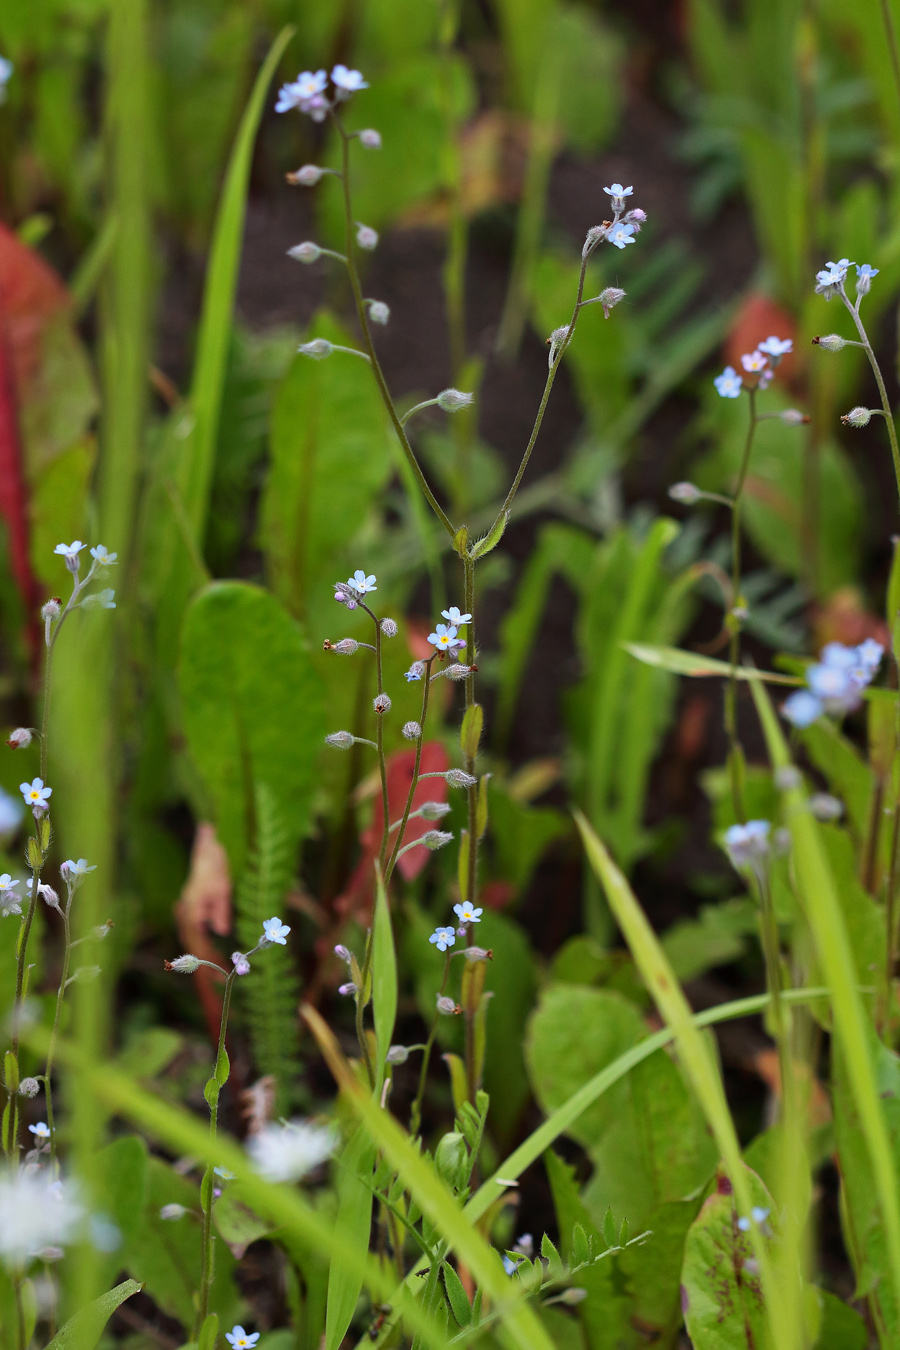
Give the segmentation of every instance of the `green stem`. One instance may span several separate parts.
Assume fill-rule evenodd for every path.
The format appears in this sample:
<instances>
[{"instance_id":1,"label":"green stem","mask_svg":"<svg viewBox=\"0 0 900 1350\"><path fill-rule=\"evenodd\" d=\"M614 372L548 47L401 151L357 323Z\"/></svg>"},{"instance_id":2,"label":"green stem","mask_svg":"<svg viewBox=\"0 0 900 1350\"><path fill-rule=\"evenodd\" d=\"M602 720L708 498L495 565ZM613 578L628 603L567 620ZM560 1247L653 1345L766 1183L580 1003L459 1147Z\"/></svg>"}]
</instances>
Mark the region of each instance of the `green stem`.
<instances>
[{"instance_id":1,"label":"green stem","mask_svg":"<svg viewBox=\"0 0 900 1350\"><path fill-rule=\"evenodd\" d=\"M421 1109L425 1090L430 1057L436 1034L441 1014L438 1009L435 1014L423 1054L417 1093L411 1108L410 1117L409 1134L414 1139L418 1133L421 1121ZM442 980L438 994L438 998L443 996L449 974L451 955L449 949L445 957L445 965Z\"/></svg>"},{"instance_id":2,"label":"green stem","mask_svg":"<svg viewBox=\"0 0 900 1350\"><path fill-rule=\"evenodd\" d=\"M72 946L71 941L71 931L67 904L66 909L62 910L65 936L65 946L61 976L56 1001L54 1020L48 1047L44 1073L47 1119L47 1123L50 1130L50 1139L51 1161L55 1168L57 1159L57 1145L53 1109L51 1080L64 996L69 973Z\"/></svg>"},{"instance_id":3,"label":"green stem","mask_svg":"<svg viewBox=\"0 0 900 1350\"><path fill-rule=\"evenodd\" d=\"M857 308L849 300L841 286L841 296L853 319L869 361L877 386L888 433L898 494L900 498L900 448L893 416L882 374Z\"/></svg>"},{"instance_id":4,"label":"green stem","mask_svg":"<svg viewBox=\"0 0 900 1350\"><path fill-rule=\"evenodd\" d=\"M213 1163L207 1165L201 1189L202 1219L202 1261L201 1284L197 1302L197 1309L192 1338L196 1342L204 1322L209 1312L209 1301L213 1270L212 1241L212 1215L214 1180ZM217 1132L218 1104L221 1087L219 1079L227 1060L225 1044L232 991L237 972L234 968L226 977L216 1058L209 1101L210 1117L210 1145L214 1145Z\"/></svg>"},{"instance_id":5,"label":"green stem","mask_svg":"<svg viewBox=\"0 0 900 1350\"><path fill-rule=\"evenodd\" d=\"M347 267L362 337L380 393L404 452L420 488L432 509L452 539L457 531L435 497L416 458L392 400L372 339L362 290L355 261L354 223L352 209L349 156L350 140L339 117L332 113L332 119L340 135L342 144L342 183L344 202Z\"/></svg>"},{"instance_id":6,"label":"green stem","mask_svg":"<svg viewBox=\"0 0 900 1350\"><path fill-rule=\"evenodd\" d=\"M393 850L384 875L384 885L386 892L400 852L405 831L409 819L414 797L418 784L422 750L429 700L432 664L435 658L434 653L425 664L423 698L420 722L421 732L417 740L413 773L403 815L399 827Z\"/></svg>"},{"instance_id":7,"label":"green stem","mask_svg":"<svg viewBox=\"0 0 900 1350\"><path fill-rule=\"evenodd\" d=\"M728 618L730 630L729 657L730 672L725 705L725 727L729 742L729 771L733 808L737 820L742 823L746 819L743 800L741 762L741 750L737 726L737 675L740 653L741 618L736 612L740 606L741 568L741 512L742 500L758 418L756 412L756 389L749 389L749 421L744 449L732 502L732 608Z\"/></svg>"},{"instance_id":8,"label":"green stem","mask_svg":"<svg viewBox=\"0 0 900 1350\"><path fill-rule=\"evenodd\" d=\"M361 974L361 986L357 991L355 998L356 1011L355 1016L355 1022L357 1038L363 1058L370 1087L374 1089L376 1080L376 1076L364 1025L364 992L367 984L372 961L374 928L370 928L367 935L367 942Z\"/></svg>"},{"instance_id":9,"label":"green stem","mask_svg":"<svg viewBox=\"0 0 900 1350\"><path fill-rule=\"evenodd\" d=\"M477 812L478 786L477 782L467 788L467 817L468 839L467 893L464 898L474 905L476 901L478 849ZM470 668L476 665L475 638L475 561L467 555L463 559L464 571L465 609L472 617L467 626L467 658ZM467 710L475 704L475 674L472 670L465 680L465 706ZM470 755L466 753L465 771L474 777L476 772L477 753Z\"/></svg>"},{"instance_id":10,"label":"green stem","mask_svg":"<svg viewBox=\"0 0 900 1350\"><path fill-rule=\"evenodd\" d=\"M383 828L378 860L383 870L387 851L390 826L390 816L386 761L384 750L384 712L376 712L376 744L381 785L383 818ZM375 652L377 696L381 696L384 692L383 680L382 641L381 621L375 618Z\"/></svg>"}]
</instances>

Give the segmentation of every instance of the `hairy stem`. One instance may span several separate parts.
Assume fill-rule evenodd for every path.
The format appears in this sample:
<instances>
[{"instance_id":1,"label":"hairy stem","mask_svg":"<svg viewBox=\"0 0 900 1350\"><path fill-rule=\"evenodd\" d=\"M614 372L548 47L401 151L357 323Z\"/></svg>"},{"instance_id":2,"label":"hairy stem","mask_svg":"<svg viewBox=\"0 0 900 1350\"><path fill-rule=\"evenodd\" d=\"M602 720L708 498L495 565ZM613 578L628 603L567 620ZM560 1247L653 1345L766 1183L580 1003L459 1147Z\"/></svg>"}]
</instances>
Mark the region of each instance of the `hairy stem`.
<instances>
[{"instance_id":1,"label":"hairy stem","mask_svg":"<svg viewBox=\"0 0 900 1350\"><path fill-rule=\"evenodd\" d=\"M197 1303L197 1311L192 1338L196 1342L204 1322L209 1312L209 1299L213 1273L212 1236L212 1215L214 1180L213 1163L207 1165L201 1189L202 1219L202 1261L201 1282ZM208 1083L210 1118L210 1144L215 1142L217 1132L218 1104L221 1087L219 1080L227 1063L225 1044L232 992L237 971L233 969L226 977L216 1059L213 1076Z\"/></svg>"},{"instance_id":2,"label":"hairy stem","mask_svg":"<svg viewBox=\"0 0 900 1350\"><path fill-rule=\"evenodd\" d=\"M740 608L741 566L741 512L742 500L758 418L756 412L756 390L749 390L749 422L737 481L731 504L732 518L732 609L728 617L730 632L729 655L730 672L725 701L725 727L729 742L729 772L733 807L737 821L743 823L746 819L743 800L741 765L740 760L741 750L737 726L737 671L740 653L741 615L737 612Z\"/></svg>"},{"instance_id":3,"label":"hairy stem","mask_svg":"<svg viewBox=\"0 0 900 1350\"><path fill-rule=\"evenodd\" d=\"M417 1092L411 1108L409 1130L410 1136L414 1138L418 1133L421 1121L421 1109L424 1096L431 1053L436 1036L439 1019L441 1015L440 1011L436 1010L427 1041L424 1048ZM438 995L438 999L444 995L450 968L451 953L447 951L443 975Z\"/></svg>"},{"instance_id":4,"label":"hairy stem","mask_svg":"<svg viewBox=\"0 0 900 1350\"><path fill-rule=\"evenodd\" d=\"M876 381L884 417L887 427L899 499L900 497L900 449L893 415L882 374L859 313L858 305L852 304L841 286L840 295L853 319Z\"/></svg>"},{"instance_id":5,"label":"hairy stem","mask_svg":"<svg viewBox=\"0 0 900 1350\"><path fill-rule=\"evenodd\" d=\"M405 830L409 819L416 790L418 785L422 751L429 701L432 664L436 656L432 655L425 664L423 697L420 721L421 733L417 739L413 773L403 815L399 825L397 836L384 876L384 885L386 892L401 849Z\"/></svg>"}]
</instances>

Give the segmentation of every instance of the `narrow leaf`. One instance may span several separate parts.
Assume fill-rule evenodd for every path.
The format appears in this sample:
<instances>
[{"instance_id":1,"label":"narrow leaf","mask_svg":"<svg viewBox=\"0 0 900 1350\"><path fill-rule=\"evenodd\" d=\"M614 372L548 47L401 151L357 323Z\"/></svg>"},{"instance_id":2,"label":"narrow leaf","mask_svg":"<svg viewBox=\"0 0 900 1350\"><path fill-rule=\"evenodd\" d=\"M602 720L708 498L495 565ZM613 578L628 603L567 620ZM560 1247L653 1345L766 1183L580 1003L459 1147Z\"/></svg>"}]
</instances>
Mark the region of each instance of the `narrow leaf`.
<instances>
[{"instance_id":1,"label":"narrow leaf","mask_svg":"<svg viewBox=\"0 0 900 1350\"><path fill-rule=\"evenodd\" d=\"M499 543L505 531L509 518L509 512L501 514L487 535L473 545L470 556L474 559L479 559L495 548Z\"/></svg>"},{"instance_id":2,"label":"narrow leaf","mask_svg":"<svg viewBox=\"0 0 900 1350\"><path fill-rule=\"evenodd\" d=\"M457 1322L462 1327L468 1326L471 1320L472 1310L464 1287L456 1271L452 1266L445 1262L443 1266L444 1281L447 1294L450 1305Z\"/></svg>"},{"instance_id":3,"label":"narrow leaf","mask_svg":"<svg viewBox=\"0 0 900 1350\"><path fill-rule=\"evenodd\" d=\"M460 741L463 752L468 758L476 758L483 728L483 710L480 704L472 704L466 711L462 723L460 735Z\"/></svg>"},{"instance_id":4,"label":"narrow leaf","mask_svg":"<svg viewBox=\"0 0 900 1350\"><path fill-rule=\"evenodd\" d=\"M94 1350L100 1339L111 1315L125 1301L144 1287L137 1281L130 1279L124 1281L77 1312L61 1329L49 1344L46 1350Z\"/></svg>"},{"instance_id":5,"label":"narrow leaf","mask_svg":"<svg viewBox=\"0 0 900 1350\"><path fill-rule=\"evenodd\" d=\"M626 642L622 645L633 656L644 663L678 674L694 677L731 677L731 667L729 663L672 647ZM797 677L773 672L764 672L751 667L739 666L735 676L740 680L755 682L762 681L784 685L799 686L804 682Z\"/></svg>"},{"instance_id":6,"label":"narrow leaf","mask_svg":"<svg viewBox=\"0 0 900 1350\"><path fill-rule=\"evenodd\" d=\"M379 1083L383 1080L384 1067L393 1034L397 1011L398 991L396 956L390 911L380 869L376 869L376 900L373 937L373 1010L376 1035L378 1072Z\"/></svg>"}]
</instances>

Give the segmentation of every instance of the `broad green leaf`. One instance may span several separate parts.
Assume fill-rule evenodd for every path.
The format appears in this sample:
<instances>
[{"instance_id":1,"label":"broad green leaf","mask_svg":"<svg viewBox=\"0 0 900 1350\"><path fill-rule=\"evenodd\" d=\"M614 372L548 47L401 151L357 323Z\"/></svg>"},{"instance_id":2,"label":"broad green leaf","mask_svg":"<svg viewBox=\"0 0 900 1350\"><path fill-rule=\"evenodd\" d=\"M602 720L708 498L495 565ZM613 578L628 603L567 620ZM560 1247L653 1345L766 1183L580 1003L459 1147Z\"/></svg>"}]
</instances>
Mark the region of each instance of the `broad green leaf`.
<instances>
[{"instance_id":1,"label":"broad green leaf","mask_svg":"<svg viewBox=\"0 0 900 1350\"><path fill-rule=\"evenodd\" d=\"M821 1307L821 1321L819 1335L814 1350L866 1350L869 1340L866 1324L860 1314L828 1290L815 1288L811 1290Z\"/></svg>"},{"instance_id":2,"label":"broad green leaf","mask_svg":"<svg viewBox=\"0 0 900 1350\"><path fill-rule=\"evenodd\" d=\"M468 1296L457 1272L449 1263L445 1262L442 1267L443 1277L448 1299L456 1321L462 1327L468 1326L472 1319L472 1311Z\"/></svg>"},{"instance_id":3,"label":"broad green leaf","mask_svg":"<svg viewBox=\"0 0 900 1350\"><path fill-rule=\"evenodd\" d=\"M216 1350L219 1326L219 1320L216 1313L209 1313L204 1320L199 1332L198 1345L198 1350Z\"/></svg>"},{"instance_id":4,"label":"broad green leaf","mask_svg":"<svg viewBox=\"0 0 900 1350\"><path fill-rule=\"evenodd\" d=\"M686 1235L700 1208L701 1195L697 1194L690 1198L664 1203L649 1211L643 1225L653 1234L650 1239L623 1252L616 1259L633 1297L633 1315L648 1336L653 1329L663 1345L667 1336L674 1337L681 1325L682 1315L680 1292L680 1281Z\"/></svg>"},{"instance_id":5,"label":"broad green leaf","mask_svg":"<svg viewBox=\"0 0 900 1350\"><path fill-rule=\"evenodd\" d=\"M383 1081L385 1061L390 1046L396 1020L398 996L398 984L397 965L390 908L379 868L376 875L376 901L374 922L372 967L373 971L372 994L377 1053L377 1080L379 1084Z\"/></svg>"},{"instance_id":6,"label":"broad green leaf","mask_svg":"<svg viewBox=\"0 0 900 1350\"><path fill-rule=\"evenodd\" d=\"M96 459L96 444L93 438L85 437L75 442L60 453L42 470L33 488L30 501L31 546L30 550L32 567L43 584L55 593L61 584L58 565L60 559L52 552L59 541L84 537L87 532L87 515L89 488Z\"/></svg>"},{"instance_id":7,"label":"broad green leaf","mask_svg":"<svg viewBox=\"0 0 900 1350\"><path fill-rule=\"evenodd\" d=\"M117 1308L127 1299L141 1290L142 1284L130 1279L124 1281L77 1312L61 1329L49 1344L46 1350L94 1350L101 1337L109 1319Z\"/></svg>"},{"instance_id":8,"label":"broad green leaf","mask_svg":"<svg viewBox=\"0 0 900 1350\"><path fill-rule=\"evenodd\" d=\"M687 1235L681 1276L683 1309L686 1327L694 1350L755 1350L766 1343L766 1319L762 1290L749 1235L738 1228L738 1220L744 1212L736 1206L731 1182L721 1173L713 1193L707 1198ZM745 1169L746 1182L753 1205L772 1211L772 1200L762 1183L749 1169Z\"/></svg>"},{"instance_id":9,"label":"broad green leaf","mask_svg":"<svg viewBox=\"0 0 900 1350\"><path fill-rule=\"evenodd\" d=\"M353 1317L363 1284L362 1261L369 1246L373 1195L371 1184L376 1154L374 1145L364 1126L360 1125L345 1147L337 1162L336 1183L339 1200L335 1229L342 1247L359 1258L356 1264L348 1265L332 1257L329 1273L326 1315L325 1350L338 1350Z\"/></svg>"},{"instance_id":10,"label":"broad green leaf","mask_svg":"<svg viewBox=\"0 0 900 1350\"><path fill-rule=\"evenodd\" d=\"M218 836L228 852L234 874L241 875L254 834L254 786L265 783L277 799L282 816L297 839L306 827L315 780L316 761L323 733L320 689L298 628L273 595L243 582L213 583L196 597L186 614L182 632L179 682L188 746L213 810Z\"/></svg>"},{"instance_id":11,"label":"broad green leaf","mask_svg":"<svg viewBox=\"0 0 900 1350\"><path fill-rule=\"evenodd\" d=\"M656 646L626 641L623 646L629 653L641 662L678 674L695 677L730 677L731 667L727 662L670 647ZM739 666L736 675L739 680L758 681L794 686L802 685L802 681L798 678L777 673L760 671L746 666Z\"/></svg>"},{"instance_id":12,"label":"broad green leaf","mask_svg":"<svg viewBox=\"0 0 900 1350\"><path fill-rule=\"evenodd\" d=\"M250 1244L272 1232L272 1226L270 1222L257 1216L242 1200L240 1183L230 1181L213 1205L213 1220L216 1230L229 1247L237 1261L242 1258L246 1249Z\"/></svg>"},{"instance_id":13,"label":"broad green leaf","mask_svg":"<svg viewBox=\"0 0 900 1350\"><path fill-rule=\"evenodd\" d=\"M304 614L309 606L310 587L328 587L348 574L347 547L372 510L372 504L393 469L394 457L386 417L373 376L362 361L337 353L327 360L318 362L298 354L276 394L272 415L270 464L262 501L260 534L272 587L283 603L295 613ZM356 345L353 338L326 314L320 314L309 333L342 345Z\"/></svg>"},{"instance_id":14,"label":"broad green leaf","mask_svg":"<svg viewBox=\"0 0 900 1350\"><path fill-rule=\"evenodd\" d=\"M711 969L736 961L746 949L746 938L758 933L758 914L755 904L748 898L737 898L714 905L703 906L696 918L678 920L666 930L662 937L663 948L679 980L687 982Z\"/></svg>"}]
</instances>

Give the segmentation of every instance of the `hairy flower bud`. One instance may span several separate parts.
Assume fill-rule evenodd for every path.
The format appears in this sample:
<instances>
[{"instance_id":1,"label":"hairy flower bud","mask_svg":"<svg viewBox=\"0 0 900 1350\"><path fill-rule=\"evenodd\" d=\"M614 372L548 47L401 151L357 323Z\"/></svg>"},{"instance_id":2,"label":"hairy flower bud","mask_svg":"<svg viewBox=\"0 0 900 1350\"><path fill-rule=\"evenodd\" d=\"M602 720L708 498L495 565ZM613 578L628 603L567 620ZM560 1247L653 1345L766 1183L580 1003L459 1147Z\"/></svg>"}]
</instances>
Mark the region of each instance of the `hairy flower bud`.
<instances>
[{"instance_id":1,"label":"hairy flower bud","mask_svg":"<svg viewBox=\"0 0 900 1350\"><path fill-rule=\"evenodd\" d=\"M348 982L339 986L338 993L343 996L350 996L355 994L357 990L357 986L352 982Z\"/></svg>"},{"instance_id":2,"label":"hairy flower bud","mask_svg":"<svg viewBox=\"0 0 900 1350\"><path fill-rule=\"evenodd\" d=\"M608 227L607 223L599 226L591 227L588 231L586 235L582 253L583 258L588 256L599 243L605 238Z\"/></svg>"},{"instance_id":3,"label":"hairy flower bud","mask_svg":"<svg viewBox=\"0 0 900 1350\"><path fill-rule=\"evenodd\" d=\"M395 620L388 617L381 620L380 626L381 632L384 637L391 638L396 637L398 630L398 626Z\"/></svg>"},{"instance_id":4,"label":"hairy flower bud","mask_svg":"<svg viewBox=\"0 0 900 1350\"><path fill-rule=\"evenodd\" d=\"M623 222L632 224L633 228L635 234L639 233L642 226L646 221L647 217L646 212L640 208L634 208L626 212L623 218Z\"/></svg>"},{"instance_id":5,"label":"hairy flower bud","mask_svg":"<svg viewBox=\"0 0 900 1350\"><path fill-rule=\"evenodd\" d=\"M420 841L423 844L431 851L435 851L443 847L453 839L453 833L437 830L429 830L422 837Z\"/></svg>"},{"instance_id":6,"label":"hairy flower bud","mask_svg":"<svg viewBox=\"0 0 900 1350\"><path fill-rule=\"evenodd\" d=\"M812 339L814 345L819 345L829 351L837 352L843 349L847 344L846 340L836 334L829 334L831 335L817 336Z\"/></svg>"},{"instance_id":7,"label":"hairy flower bud","mask_svg":"<svg viewBox=\"0 0 900 1350\"><path fill-rule=\"evenodd\" d=\"M416 721L412 720L405 723L402 728L402 734L405 739L412 741L418 740L422 734L422 726Z\"/></svg>"},{"instance_id":8,"label":"hairy flower bud","mask_svg":"<svg viewBox=\"0 0 900 1350\"><path fill-rule=\"evenodd\" d=\"M458 768L447 770L443 775L448 785L460 788L466 788L475 786L477 779L472 775Z\"/></svg>"},{"instance_id":9,"label":"hairy flower bud","mask_svg":"<svg viewBox=\"0 0 900 1350\"><path fill-rule=\"evenodd\" d=\"M371 301L369 305L369 318L373 322L383 326L388 324L390 317L390 308L385 302L379 301Z\"/></svg>"},{"instance_id":10,"label":"hairy flower bud","mask_svg":"<svg viewBox=\"0 0 900 1350\"><path fill-rule=\"evenodd\" d=\"M468 677L468 676L474 668L460 663L455 663L444 670L444 676L452 681L461 681Z\"/></svg>"},{"instance_id":11,"label":"hairy flower bud","mask_svg":"<svg viewBox=\"0 0 900 1350\"><path fill-rule=\"evenodd\" d=\"M323 360L328 358L332 353L335 347L329 340L318 338L299 345L298 350L301 353L315 360Z\"/></svg>"},{"instance_id":12,"label":"hairy flower bud","mask_svg":"<svg viewBox=\"0 0 900 1350\"><path fill-rule=\"evenodd\" d=\"M404 1045L391 1045L386 1055L386 1062L393 1065L397 1065L405 1063L409 1058L409 1051Z\"/></svg>"},{"instance_id":13,"label":"hairy flower bud","mask_svg":"<svg viewBox=\"0 0 900 1350\"><path fill-rule=\"evenodd\" d=\"M668 491L669 498L687 505L694 504L700 500L703 494L697 486L689 482L680 482L671 486Z\"/></svg>"},{"instance_id":14,"label":"hairy flower bud","mask_svg":"<svg viewBox=\"0 0 900 1350\"><path fill-rule=\"evenodd\" d=\"M376 248L379 240L379 235L375 230L368 226L360 224L357 229L356 238L357 245L364 250L371 251Z\"/></svg>"},{"instance_id":15,"label":"hairy flower bud","mask_svg":"<svg viewBox=\"0 0 900 1350\"><path fill-rule=\"evenodd\" d=\"M349 637L343 639L336 643L330 644L328 649L342 655L354 655L359 648L359 643L355 640Z\"/></svg>"},{"instance_id":16,"label":"hairy flower bud","mask_svg":"<svg viewBox=\"0 0 900 1350\"><path fill-rule=\"evenodd\" d=\"M391 710L392 702L390 698L385 692L377 695L373 701L373 705L374 711L378 714L384 714Z\"/></svg>"},{"instance_id":17,"label":"hairy flower bud","mask_svg":"<svg viewBox=\"0 0 900 1350\"><path fill-rule=\"evenodd\" d=\"M809 809L818 820L825 822L830 822L840 819L844 810L842 802L833 795L826 793L815 793L808 800Z\"/></svg>"},{"instance_id":18,"label":"hairy flower bud","mask_svg":"<svg viewBox=\"0 0 900 1350\"><path fill-rule=\"evenodd\" d=\"M325 171L314 164L306 164L296 171L286 173L286 180L289 184L310 187L316 185L324 175Z\"/></svg>"},{"instance_id":19,"label":"hairy flower bud","mask_svg":"<svg viewBox=\"0 0 900 1350\"><path fill-rule=\"evenodd\" d=\"M603 310L605 318L608 318L611 309L621 301L625 297L626 293L623 289L615 287L607 287L600 294L598 298Z\"/></svg>"},{"instance_id":20,"label":"hairy flower bud","mask_svg":"<svg viewBox=\"0 0 900 1350\"><path fill-rule=\"evenodd\" d=\"M856 406L847 414L842 416L840 420L843 424L858 428L866 427L871 420L872 413L869 409L861 406Z\"/></svg>"},{"instance_id":21,"label":"hairy flower bud","mask_svg":"<svg viewBox=\"0 0 900 1350\"><path fill-rule=\"evenodd\" d=\"M305 241L287 250L287 255L297 261L307 265L316 262L322 255L322 248L312 241Z\"/></svg>"},{"instance_id":22,"label":"hairy flower bud","mask_svg":"<svg viewBox=\"0 0 900 1350\"><path fill-rule=\"evenodd\" d=\"M249 973L250 969L250 963L245 954L239 951L236 951L231 954L231 959L237 976L243 976Z\"/></svg>"},{"instance_id":23,"label":"hairy flower bud","mask_svg":"<svg viewBox=\"0 0 900 1350\"><path fill-rule=\"evenodd\" d=\"M35 1097L38 1093L40 1089L40 1085L37 1079L33 1077L26 1077L21 1080L19 1084L18 1091L19 1095L30 1099Z\"/></svg>"},{"instance_id":24,"label":"hairy flower bud","mask_svg":"<svg viewBox=\"0 0 900 1350\"><path fill-rule=\"evenodd\" d=\"M56 619L60 616L62 608L61 598L53 597L42 606L41 615L44 620L52 620Z\"/></svg>"},{"instance_id":25,"label":"hairy flower bud","mask_svg":"<svg viewBox=\"0 0 900 1350\"><path fill-rule=\"evenodd\" d=\"M178 1203L173 1202L162 1206L159 1212L159 1217L165 1221L174 1221L179 1219L189 1212L186 1207Z\"/></svg>"},{"instance_id":26,"label":"hairy flower bud","mask_svg":"<svg viewBox=\"0 0 900 1350\"><path fill-rule=\"evenodd\" d=\"M33 739L33 731L29 728L19 727L12 731L6 743L12 748L24 748L30 745Z\"/></svg>"},{"instance_id":27,"label":"hairy flower bud","mask_svg":"<svg viewBox=\"0 0 900 1350\"><path fill-rule=\"evenodd\" d=\"M362 146L368 149L380 149L382 146L382 139L380 134L376 129L368 128L359 132L359 140Z\"/></svg>"},{"instance_id":28,"label":"hairy flower bud","mask_svg":"<svg viewBox=\"0 0 900 1350\"><path fill-rule=\"evenodd\" d=\"M474 400L474 394L458 390L454 388L449 388L442 391L436 398L437 405L445 412L455 412L471 405Z\"/></svg>"},{"instance_id":29,"label":"hairy flower bud","mask_svg":"<svg viewBox=\"0 0 900 1350\"><path fill-rule=\"evenodd\" d=\"M177 958L173 961L164 963L166 971L174 971L180 973L194 973L199 967L201 963L199 958L191 954L186 954Z\"/></svg>"},{"instance_id":30,"label":"hairy flower bud","mask_svg":"<svg viewBox=\"0 0 900 1350\"><path fill-rule=\"evenodd\" d=\"M58 894L51 886L41 883L38 888L39 895L51 909L59 909L59 898Z\"/></svg>"},{"instance_id":31,"label":"hairy flower bud","mask_svg":"<svg viewBox=\"0 0 900 1350\"><path fill-rule=\"evenodd\" d=\"M588 1291L586 1288L578 1287L571 1287L564 1290L559 1296L559 1301L569 1306L574 1306L580 1303L587 1297Z\"/></svg>"},{"instance_id":32,"label":"hairy flower bud","mask_svg":"<svg viewBox=\"0 0 900 1350\"><path fill-rule=\"evenodd\" d=\"M785 409L779 415L781 420L790 425L795 425L808 424L810 420L809 416L796 409Z\"/></svg>"},{"instance_id":33,"label":"hairy flower bud","mask_svg":"<svg viewBox=\"0 0 900 1350\"><path fill-rule=\"evenodd\" d=\"M419 813L422 818L431 821L435 821L441 819L451 811L451 807L449 803L441 802L426 802L419 809Z\"/></svg>"},{"instance_id":34,"label":"hairy flower bud","mask_svg":"<svg viewBox=\"0 0 900 1350\"><path fill-rule=\"evenodd\" d=\"M445 1015L451 1015L459 1012L460 1010L458 1006L452 998L440 994L437 995L436 1006L439 1013Z\"/></svg>"},{"instance_id":35,"label":"hairy flower bud","mask_svg":"<svg viewBox=\"0 0 900 1350\"><path fill-rule=\"evenodd\" d=\"M354 744L355 738L351 733L343 730L328 734L325 738L325 743L334 748L344 749L348 749Z\"/></svg>"}]
</instances>

